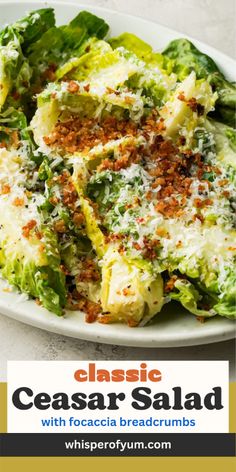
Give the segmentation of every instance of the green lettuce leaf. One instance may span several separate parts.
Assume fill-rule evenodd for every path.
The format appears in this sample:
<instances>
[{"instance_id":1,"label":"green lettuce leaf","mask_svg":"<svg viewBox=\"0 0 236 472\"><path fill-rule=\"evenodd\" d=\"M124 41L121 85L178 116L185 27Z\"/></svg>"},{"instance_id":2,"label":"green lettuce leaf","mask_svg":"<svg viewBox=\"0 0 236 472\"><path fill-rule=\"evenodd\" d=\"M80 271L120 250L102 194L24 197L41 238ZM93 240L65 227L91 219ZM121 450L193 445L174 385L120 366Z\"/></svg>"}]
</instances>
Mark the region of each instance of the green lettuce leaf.
<instances>
[{"instance_id":1,"label":"green lettuce leaf","mask_svg":"<svg viewBox=\"0 0 236 472\"><path fill-rule=\"evenodd\" d=\"M216 156L218 161L224 166L229 167L229 166L236 170L236 130L222 123L218 122L214 120L208 120L206 123L206 129L212 133L214 137L215 143Z\"/></svg>"},{"instance_id":2,"label":"green lettuce leaf","mask_svg":"<svg viewBox=\"0 0 236 472\"><path fill-rule=\"evenodd\" d=\"M0 91L0 110L9 96L9 101L8 106L12 105L16 107L24 105L24 96L27 96L32 74L32 71L25 54L26 49L40 37L49 28L55 23L53 9L43 9L31 12L24 18L9 26L6 26L0 33L0 82L1 86Z\"/></svg>"},{"instance_id":3,"label":"green lettuce leaf","mask_svg":"<svg viewBox=\"0 0 236 472\"><path fill-rule=\"evenodd\" d=\"M79 28L77 27L85 28L87 33L88 37L94 36L98 38L99 39L103 39L106 35L109 29L108 25L103 19L98 17L87 11L82 11L70 22L70 26L73 28Z\"/></svg>"},{"instance_id":4,"label":"green lettuce leaf","mask_svg":"<svg viewBox=\"0 0 236 472\"><path fill-rule=\"evenodd\" d=\"M218 97L216 110L210 114L214 118L219 121L231 127L236 128L236 87L235 83L231 83L225 79L225 77L220 73L214 73L209 76L209 81L213 89L217 91Z\"/></svg>"},{"instance_id":5,"label":"green lettuce leaf","mask_svg":"<svg viewBox=\"0 0 236 472\"><path fill-rule=\"evenodd\" d=\"M214 307L214 309L219 315L224 316L230 319L236 319L236 270L230 272L227 278L223 288L224 290L224 296L220 298L218 302Z\"/></svg>"},{"instance_id":6,"label":"green lettuce leaf","mask_svg":"<svg viewBox=\"0 0 236 472\"><path fill-rule=\"evenodd\" d=\"M195 287L193 283L192 283L186 279L177 279L175 283L175 291L171 292L170 295L171 299L178 301L189 311L195 315L209 318L210 317L215 316L215 312L211 305L211 310L202 308L200 306L201 303L209 306L210 297L205 295L205 299L203 294L200 294L199 290Z\"/></svg>"},{"instance_id":7,"label":"green lettuce leaf","mask_svg":"<svg viewBox=\"0 0 236 472\"><path fill-rule=\"evenodd\" d=\"M236 93L236 86L234 83L230 83L224 76L212 58L198 50L188 39L178 39L171 42L163 52L164 56L172 60L172 69L177 75L179 80L183 80L191 71L195 72L198 79L206 79L212 86L213 90L217 92L218 96L216 103L216 108L212 115L213 116L224 123L235 127Z\"/></svg>"},{"instance_id":8,"label":"green lettuce leaf","mask_svg":"<svg viewBox=\"0 0 236 472\"><path fill-rule=\"evenodd\" d=\"M30 259L24 252L21 247L18 253L17 246L13 252L10 248L11 244L11 240L7 241L1 246L0 253L0 264L2 276L11 284L15 286L22 292L39 299L43 306L50 311L54 312L58 315L62 315L62 309L66 303L65 277L60 268L61 260L58 252L56 236L45 228L40 229L43 231L45 244L45 255L41 262L35 260L35 258Z\"/></svg>"},{"instance_id":9,"label":"green lettuce leaf","mask_svg":"<svg viewBox=\"0 0 236 472\"><path fill-rule=\"evenodd\" d=\"M0 188L9 185L8 191L0 194L0 263L2 276L22 292L39 299L43 306L59 315L61 314L66 302L65 276L61 268L61 260L58 243L57 236L44 221L39 209L40 205L44 199L43 188L40 193L34 190L34 175L38 165L32 161L34 150L34 144L28 129L25 115L18 110L9 109L0 115L0 137L5 146L1 148L0 157Z\"/></svg>"},{"instance_id":10,"label":"green lettuce leaf","mask_svg":"<svg viewBox=\"0 0 236 472\"><path fill-rule=\"evenodd\" d=\"M196 76L195 72L191 72L177 87L163 107L160 111L160 115L164 119L165 127L165 134L170 137L174 138L179 136L179 130L181 126L185 127L187 131L186 145L190 147L192 146L192 135L196 127L204 124L204 120L208 112L213 109L216 97L207 81L196 80ZM197 112L191 109L185 101L195 98L202 108L203 112L200 116ZM181 93L186 97L184 101L180 99Z\"/></svg>"},{"instance_id":11,"label":"green lettuce leaf","mask_svg":"<svg viewBox=\"0 0 236 472\"><path fill-rule=\"evenodd\" d=\"M0 111L2 107L3 107L8 96L13 90L15 86L16 80L19 89L22 85L21 93L25 91L27 87L24 87L22 80L26 75L29 79L31 74L28 64L23 55L21 47L21 38L19 33L15 32L13 27L9 26L4 36L3 32L0 37L0 82L1 86L0 91ZM18 90L15 89L15 92L17 92L16 99L18 98Z\"/></svg>"},{"instance_id":12,"label":"green lettuce leaf","mask_svg":"<svg viewBox=\"0 0 236 472\"><path fill-rule=\"evenodd\" d=\"M166 57L160 53L154 52L152 47L147 43L140 38L133 34L125 32L119 36L109 39L109 43L110 43L113 49L119 48L123 48L132 53L139 59L143 61L147 64L151 64L153 66L157 66L161 69L169 70L167 72L171 72L168 66L170 64L171 66L171 61Z\"/></svg>"},{"instance_id":13,"label":"green lettuce leaf","mask_svg":"<svg viewBox=\"0 0 236 472\"><path fill-rule=\"evenodd\" d=\"M110 43L113 49L119 48L122 47L133 53L140 59L146 62L147 62L151 59L153 54L153 50L151 46L135 35L127 32L120 35L120 36L109 39L109 43Z\"/></svg>"},{"instance_id":14,"label":"green lettuce leaf","mask_svg":"<svg viewBox=\"0 0 236 472\"><path fill-rule=\"evenodd\" d=\"M119 254L118 249L114 246L110 245L103 259L102 266L101 303L104 312L108 315L110 322L121 321L125 321L131 326L135 326L139 324L146 324L156 314L161 310L163 303L163 283L161 275L154 277L148 267L139 268L139 264Z\"/></svg>"},{"instance_id":15,"label":"green lettuce leaf","mask_svg":"<svg viewBox=\"0 0 236 472\"><path fill-rule=\"evenodd\" d=\"M15 31L19 33L22 39L22 48L24 52L30 45L36 41L50 28L55 25L55 19L54 12L53 8L42 8L44 9L35 10L31 12L24 18L16 22L13 26Z\"/></svg>"},{"instance_id":16,"label":"green lettuce leaf","mask_svg":"<svg viewBox=\"0 0 236 472\"><path fill-rule=\"evenodd\" d=\"M91 82L89 91L87 88L87 83L83 83L76 81L74 85L78 86L78 91L74 93L70 91L68 82L50 83L37 98L37 103L38 107L34 116L31 122L31 127L33 131L35 142L44 149L45 143L43 138L51 133L60 116L60 121L66 121L70 115L75 113L81 117L101 118L107 115L107 109L109 106L109 113L120 119L128 118L130 116L133 120L138 121L144 113L144 103L141 97L133 93L124 91L125 92L117 95L108 89L104 83L99 83L99 78ZM44 152L46 153L50 152L48 148Z\"/></svg>"},{"instance_id":17,"label":"green lettuce leaf","mask_svg":"<svg viewBox=\"0 0 236 472\"><path fill-rule=\"evenodd\" d=\"M186 39L182 38L171 41L167 47L162 54L172 60L172 67L173 71L177 74L179 79L182 80L192 71L195 72L198 79L202 78L206 78L209 74L219 72L219 70L217 66L211 57L203 53L196 48L193 43Z\"/></svg>"},{"instance_id":18,"label":"green lettuce leaf","mask_svg":"<svg viewBox=\"0 0 236 472\"><path fill-rule=\"evenodd\" d=\"M31 44L38 40L44 32L50 28L55 25L55 21L54 12L52 8L46 8L44 9L35 10L31 12L25 17L23 19L19 20L10 26L6 26L3 30L0 31L0 45L6 46L12 38L12 32L19 36L23 51Z\"/></svg>"},{"instance_id":19,"label":"green lettuce leaf","mask_svg":"<svg viewBox=\"0 0 236 472\"><path fill-rule=\"evenodd\" d=\"M137 68L137 72L128 80L128 87L135 91L142 89L142 95L152 99L154 105L161 106L169 96L169 92L175 87L176 77L171 72L171 61L160 53L154 52L151 46L135 35L130 33L124 33L119 36L111 39L108 41L114 49L118 49L123 56L132 63L136 64Z\"/></svg>"},{"instance_id":20,"label":"green lettuce leaf","mask_svg":"<svg viewBox=\"0 0 236 472\"><path fill-rule=\"evenodd\" d=\"M32 66L34 71L32 85L36 90L52 79L52 75L58 67L63 67L61 66L74 57L80 57L85 51L83 45L84 42L89 47L86 42L92 37L103 38L106 34L108 30L108 26L104 20L88 12L82 11L67 25L59 27L52 27L35 42L28 49L27 53L30 65ZM52 73L47 74L47 69L51 67L52 69Z\"/></svg>"},{"instance_id":21,"label":"green lettuce leaf","mask_svg":"<svg viewBox=\"0 0 236 472\"><path fill-rule=\"evenodd\" d=\"M28 126L26 115L19 109L14 109L13 107L9 107L9 108L0 114L0 140L2 139L7 145L7 147L11 146L11 133L17 132L18 138L20 140L21 146L27 156L28 161L32 161L39 165L42 162L43 158L42 154L36 150L36 146L34 141L32 132Z\"/></svg>"}]
</instances>

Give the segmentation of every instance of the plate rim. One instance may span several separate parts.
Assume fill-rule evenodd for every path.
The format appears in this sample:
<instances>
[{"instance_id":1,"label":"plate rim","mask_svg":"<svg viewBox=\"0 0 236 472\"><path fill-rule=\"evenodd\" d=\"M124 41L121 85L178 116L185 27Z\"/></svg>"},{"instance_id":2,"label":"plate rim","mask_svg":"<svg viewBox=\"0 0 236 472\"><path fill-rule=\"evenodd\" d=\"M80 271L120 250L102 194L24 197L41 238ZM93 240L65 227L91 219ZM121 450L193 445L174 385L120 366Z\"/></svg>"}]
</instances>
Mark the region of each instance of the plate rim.
<instances>
[{"instance_id":1,"label":"plate rim","mask_svg":"<svg viewBox=\"0 0 236 472\"><path fill-rule=\"evenodd\" d=\"M123 331L120 336L115 338L104 332L100 335L88 330L81 330L72 334L72 330L61 326L60 328L58 323L53 324L49 323L43 323L34 317L28 319L23 315L8 309L0 304L0 315L19 322L31 327L43 330L53 334L83 341L95 342L103 344L126 347L161 348L181 348L195 346L202 346L231 340L235 339L236 331L235 322L231 320L232 326L229 325L229 329L217 334L205 336L196 336L186 339L171 339L167 340L153 339L149 339L142 337L130 337L128 340L128 330L132 333L135 328L135 331L142 329L138 327L132 328L125 326L123 327L127 329L127 337L123 337ZM82 322L86 325L85 321Z\"/></svg>"},{"instance_id":2,"label":"plate rim","mask_svg":"<svg viewBox=\"0 0 236 472\"><path fill-rule=\"evenodd\" d=\"M0 289L2 293L0 296L0 313L5 316L28 325L54 333L72 338L121 346L155 348L180 347L203 345L226 341L234 338L236 333L236 322L222 317L213 318L208 322L213 323L217 333L212 332L212 326L203 325L197 322L195 317L190 314L186 316L187 323L193 321L194 325L187 326L187 333L188 337L179 335L179 331L172 331L171 336L167 330L168 336L162 330L162 336L156 336L158 333L158 324L153 326L130 328L124 324L114 324L104 325L97 322L91 324L84 322L84 313L80 312L67 312L66 316L60 317L39 306L31 299L25 300L25 296L13 289L12 293L4 292L4 286L9 286L2 278L0 281ZM208 327L203 336L200 330ZM181 321L185 315L180 313ZM79 328L76 332L75 325ZM183 334L185 329L181 329Z\"/></svg>"}]
</instances>

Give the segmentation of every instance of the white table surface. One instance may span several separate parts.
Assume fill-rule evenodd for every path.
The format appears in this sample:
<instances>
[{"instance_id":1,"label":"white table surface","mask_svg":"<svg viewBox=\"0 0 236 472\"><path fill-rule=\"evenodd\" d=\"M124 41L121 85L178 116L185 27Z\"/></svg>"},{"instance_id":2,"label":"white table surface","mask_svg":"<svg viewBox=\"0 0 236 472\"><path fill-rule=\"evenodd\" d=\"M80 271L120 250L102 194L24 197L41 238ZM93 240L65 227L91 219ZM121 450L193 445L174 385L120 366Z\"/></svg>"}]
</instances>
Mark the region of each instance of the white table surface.
<instances>
[{"instance_id":1,"label":"white table surface","mask_svg":"<svg viewBox=\"0 0 236 472\"><path fill-rule=\"evenodd\" d=\"M153 349L141 348L130 348L100 344L77 340L49 333L23 324L0 315L0 380L6 380L6 360L13 360L126 360L130 359L139 360L143 359L148 360L206 360L230 360L230 377L235 379L235 370L234 366L235 354L235 345L233 341L229 341L209 345L183 348ZM81 3L105 7L140 16L158 22L196 38L211 45L229 55L236 58L236 4L235 0L86 0L82 0Z\"/></svg>"}]
</instances>

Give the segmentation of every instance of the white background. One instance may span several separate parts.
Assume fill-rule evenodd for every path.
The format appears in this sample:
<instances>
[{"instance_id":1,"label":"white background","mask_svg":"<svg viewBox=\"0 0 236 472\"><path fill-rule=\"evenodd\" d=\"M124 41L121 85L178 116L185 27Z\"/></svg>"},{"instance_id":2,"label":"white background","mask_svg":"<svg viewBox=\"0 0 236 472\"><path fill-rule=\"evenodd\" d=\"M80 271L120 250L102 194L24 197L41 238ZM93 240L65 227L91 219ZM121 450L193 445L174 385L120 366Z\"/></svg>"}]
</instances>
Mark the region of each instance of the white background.
<instances>
[{"instance_id":1,"label":"white background","mask_svg":"<svg viewBox=\"0 0 236 472\"><path fill-rule=\"evenodd\" d=\"M79 382L74 379L74 374L77 369L88 370L88 362L8 362L8 433L67 432L87 433L130 432L145 433L152 432L179 433L183 432L192 433L228 433L228 367L227 362L147 362L148 370L157 369L162 373L162 379L158 382ZM77 392L82 392L88 395L95 392L101 392L105 397L107 393L114 392L118 393L125 392L126 400L118 402L119 410L91 410L87 408L83 410L54 410L50 408L46 410L39 410L34 407L28 410L20 410L13 405L12 396L17 388L28 387L36 394L44 392L52 397L54 393L64 392L69 396ZM215 387L220 386L222 390L222 403L224 407L220 410L209 410L204 407L202 410L156 410L150 407L146 410L137 410L131 407L132 399L131 393L134 388L141 387L147 387L151 389L153 395L159 392L169 393L170 403L173 396L172 388L178 386L182 388L183 398L187 393L198 392L203 398ZM118 426L114 427L53 427L42 427L41 419L51 418L51 417L97 419L101 419L109 417L117 419ZM119 417L137 419L159 418L170 419L195 419L196 423L195 427L119 427ZM95 363L97 369L136 369L140 369L140 362L123 362L121 367L121 362L99 362ZM33 397L29 397L24 393L21 397L22 402L29 403L33 401Z\"/></svg>"},{"instance_id":2,"label":"white background","mask_svg":"<svg viewBox=\"0 0 236 472\"><path fill-rule=\"evenodd\" d=\"M235 353L233 341L229 341L205 346L165 349L145 349L110 346L72 339L43 331L17 322L0 315L0 380L6 380L6 360L25 359L39 360L82 359L118 359L122 360L129 359L185 359L189 360L200 359L221 359L230 360L230 379L235 378L234 363ZM236 12L236 0L80 0L83 4L101 6L141 16L166 25L198 39L211 45L231 56L236 58Z\"/></svg>"}]
</instances>

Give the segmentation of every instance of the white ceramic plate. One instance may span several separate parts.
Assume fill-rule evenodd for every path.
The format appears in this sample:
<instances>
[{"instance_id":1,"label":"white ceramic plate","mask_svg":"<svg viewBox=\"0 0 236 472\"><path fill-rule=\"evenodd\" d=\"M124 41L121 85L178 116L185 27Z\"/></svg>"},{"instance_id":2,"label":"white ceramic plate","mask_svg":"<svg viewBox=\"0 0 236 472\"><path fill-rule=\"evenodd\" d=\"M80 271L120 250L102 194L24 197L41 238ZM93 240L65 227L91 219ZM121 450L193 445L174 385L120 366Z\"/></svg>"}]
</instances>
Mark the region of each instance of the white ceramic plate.
<instances>
[{"instance_id":1,"label":"white ceramic plate","mask_svg":"<svg viewBox=\"0 0 236 472\"><path fill-rule=\"evenodd\" d=\"M158 315L151 325L141 328L129 328L122 324L102 325L98 323L88 324L84 322L84 315L77 312L70 312L65 316L61 318L36 305L35 301L27 300L17 293L4 291L5 282L0 282L0 312L5 315L34 326L57 333L81 339L119 345L151 347L164 347L185 346L203 344L226 340L234 337L235 331L235 323L220 317L215 317L202 324L197 321L194 315L189 314L178 305L167 305L162 313ZM86 9L104 18L110 26L112 35L117 35L126 31L134 33L151 44L156 50L164 48L172 39L185 36L160 25L142 19L101 8L66 2L25 2L18 0L18 2L6 2L0 1L0 20L1 26L6 23L10 23L22 17L28 11L42 7L52 5L55 9L58 24L65 24L82 9ZM236 64L232 59L212 48L197 41L193 40L197 47L212 57L221 67L229 79L235 80Z\"/></svg>"}]
</instances>

